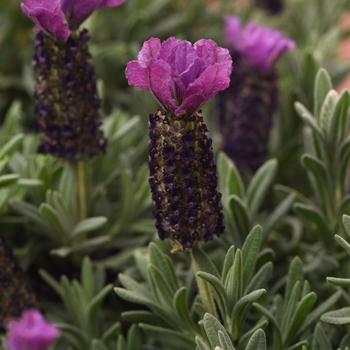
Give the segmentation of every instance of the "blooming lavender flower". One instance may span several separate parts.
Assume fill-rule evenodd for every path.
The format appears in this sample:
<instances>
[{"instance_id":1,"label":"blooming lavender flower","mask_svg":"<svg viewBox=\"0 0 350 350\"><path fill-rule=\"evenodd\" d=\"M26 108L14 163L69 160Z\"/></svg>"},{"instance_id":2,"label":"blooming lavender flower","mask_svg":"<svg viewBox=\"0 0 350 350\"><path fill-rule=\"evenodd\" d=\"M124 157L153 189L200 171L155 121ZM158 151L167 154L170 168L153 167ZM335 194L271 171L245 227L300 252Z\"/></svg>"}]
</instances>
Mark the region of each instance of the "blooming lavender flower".
<instances>
[{"instance_id":1,"label":"blooming lavender flower","mask_svg":"<svg viewBox=\"0 0 350 350\"><path fill-rule=\"evenodd\" d=\"M9 319L20 315L24 310L34 306L36 302L35 295L25 274L18 264L16 259L12 252L2 239L0 238L0 294L0 329L5 326L4 322Z\"/></svg>"},{"instance_id":2,"label":"blooming lavender flower","mask_svg":"<svg viewBox=\"0 0 350 350\"><path fill-rule=\"evenodd\" d=\"M239 19L235 17L227 17L225 23L226 43L230 50L237 68L232 72L231 81L235 82L224 92L219 96L217 108L218 122L222 137L222 148L236 163L241 170L256 170L267 156L270 131L272 127L273 115L277 109L278 93L277 85L278 78L275 68L276 61L287 51L294 47L294 42L287 38L281 33L267 27L257 26L253 21L243 27Z\"/></svg>"},{"instance_id":3,"label":"blooming lavender flower","mask_svg":"<svg viewBox=\"0 0 350 350\"><path fill-rule=\"evenodd\" d=\"M211 139L207 136L208 131L199 108L218 92L228 88L232 66L232 61L228 50L218 47L213 40L200 40L193 45L187 41L182 41L172 37L162 43L157 38L152 38L145 42L137 60L129 62L125 72L130 85L152 92L161 107L156 113L150 115L149 125L150 147L149 151L150 181L157 229L161 239L169 238L176 244L188 249L197 241L206 241L223 232L223 218L220 194L217 189L217 178Z\"/></svg>"},{"instance_id":4,"label":"blooming lavender flower","mask_svg":"<svg viewBox=\"0 0 350 350\"><path fill-rule=\"evenodd\" d=\"M95 73L88 47L89 35L87 31L78 29L79 25L95 10L102 7L110 7L122 4L124 0L23 0L22 9L36 24L35 51L33 61L33 65L35 76L35 112L37 119L37 129L45 135L39 147L39 153L50 154L58 158L74 161L90 158L105 151L106 147L106 140L101 130L100 100L97 93Z\"/></svg>"},{"instance_id":5,"label":"blooming lavender flower","mask_svg":"<svg viewBox=\"0 0 350 350\"><path fill-rule=\"evenodd\" d=\"M57 328L46 320L39 311L33 309L27 311L22 314L21 319L9 321L7 326L8 334L8 339L7 339L9 350L48 350L50 346L59 336L59 332Z\"/></svg>"}]
</instances>

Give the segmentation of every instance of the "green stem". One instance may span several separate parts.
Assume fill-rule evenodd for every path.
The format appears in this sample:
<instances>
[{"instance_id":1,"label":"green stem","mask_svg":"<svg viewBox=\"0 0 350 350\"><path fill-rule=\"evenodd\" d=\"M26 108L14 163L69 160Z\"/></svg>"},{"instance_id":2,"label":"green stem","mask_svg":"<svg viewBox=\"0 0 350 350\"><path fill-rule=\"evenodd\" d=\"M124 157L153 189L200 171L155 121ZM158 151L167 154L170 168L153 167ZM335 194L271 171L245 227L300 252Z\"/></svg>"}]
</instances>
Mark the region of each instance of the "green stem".
<instances>
[{"instance_id":1,"label":"green stem","mask_svg":"<svg viewBox=\"0 0 350 350\"><path fill-rule=\"evenodd\" d=\"M76 164L77 187L77 202L78 216L79 220L82 220L86 218L87 214L87 206L86 187L85 166L84 162L82 161L77 161Z\"/></svg>"},{"instance_id":2,"label":"green stem","mask_svg":"<svg viewBox=\"0 0 350 350\"><path fill-rule=\"evenodd\" d=\"M215 303L208 282L196 275L199 270L199 266L194 257L191 250L192 265L192 269L195 276L200 296L202 300L204 307L205 311L211 314L217 318L219 318L218 315Z\"/></svg>"}]
</instances>

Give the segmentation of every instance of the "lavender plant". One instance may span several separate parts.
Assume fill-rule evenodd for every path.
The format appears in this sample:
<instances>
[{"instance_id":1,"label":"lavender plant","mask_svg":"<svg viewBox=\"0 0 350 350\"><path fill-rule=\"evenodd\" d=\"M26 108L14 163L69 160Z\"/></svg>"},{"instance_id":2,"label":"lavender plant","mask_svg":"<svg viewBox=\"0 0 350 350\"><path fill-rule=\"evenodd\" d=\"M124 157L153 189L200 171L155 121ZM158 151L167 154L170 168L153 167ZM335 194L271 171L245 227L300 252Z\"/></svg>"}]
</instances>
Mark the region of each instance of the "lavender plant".
<instances>
[{"instance_id":1,"label":"lavender plant","mask_svg":"<svg viewBox=\"0 0 350 350\"><path fill-rule=\"evenodd\" d=\"M155 37L145 42L138 56L138 60L129 62L125 73L130 84L152 92L159 104L159 110L150 116L149 127L150 144L149 151L150 183L157 229L161 239L170 238L174 246L181 248L191 248L195 242L209 240L223 231L223 219L220 195L217 190L217 178L211 141L207 135L207 128L198 109L218 92L228 87L232 61L227 49L219 48L213 40L200 40L193 45L189 42L170 38L162 43Z\"/></svg>"},{"instance_id":2,"label":"lavender plant","mask_svg":"<svg viewBox=\"0 0 350 350\"><path fill-rule=\"evenodd\" d=\"M335 25L345 7L343 0L284 1L284 11L277 17L265 17L264 12L240 4L244 20L256 20L283 30L287 35L282 38L272 31L270 48L259 28L249 25L244 29L236 19L232 21L239 35L229 46L240 53L233 56L233 69L229 52L208 39L199 40L193 45L188 41L175 39L161 40L172 35L188 39L222 38L222 21L232 5L227 1L129 0L118 10L99 11L84 24L93 37L89 41L80 24L99 7L118 5L111 1L24 1L24 10L36 21L35 84L36 109L41 135L33 135L30 128L31 80L29 73L28 24L20 19L19 6L4 2L6 10L0 13L0 45L14 41L11 50L1 45L0 66L0 113L8 111L0 130L0 279L7 281L0 286L0 323L5 324L3 315L11 319L32 304L43 312L62 333L52 349L127 350L254 350L344 350L349 348L347 279L348 257L333 241L333 232L340 232L336 239L347 251L348 225L348 197L347 190L349 93L334 93L331 81L336 85L346 72L333 53L340 37ZM230 100L236 108L246 98L248 111L257 110L265 133L255 133L258 123L247 123L251 113L240 113L246 129L237 145L252 141L265 147L251 147L263 157L254 157L254 169L248 174L241 165L239 152L215 152L220 147L215 134L210 132L213 115L209 99L230 85ZM17 339L38 342L51 338L47 322L34 311L26 324L40 333L18 332ZM295 41L297 49L280 62L277 80L275 62L275 34L284 49L292 45L287 36ZM13 63L17 79L4 79L4 63L15 48L19 48ZM0 334L0 350L13 350L8 344L14 333L8 326L8 334ZM152 92L157 108L142 91L134 92L126 88L128 84ZM127 64L126 81L121 72L144 40L138 59ZM251 81L260 80L249 89L240 89L242 75ZM148 136L145 119L133 113L151 111ZM36 153L39 148L53 150L60 159ZM84 176L68 163L76 165L83 160ZM56 123L70 119L69 127L56 128ZM74 116L87 116L82 129ZM16 30L10 33L11 21L16 17ZM296 108L302 118L297 117L292 104L300 100ZM149 139L149 166L147 170L147 135ZM330 69L320 71L315 78L320 63ZM230 127L221 130L231 140ZM15 98L24 103L9 104ZM259 45L249 46L258 37ZM69 128L82 132L73 135ZM272 145L267 153L267 139ZM33 328L36 319L41 325ZM273 113L274 125L270 128Z\"/></svg>"}]
</instances>

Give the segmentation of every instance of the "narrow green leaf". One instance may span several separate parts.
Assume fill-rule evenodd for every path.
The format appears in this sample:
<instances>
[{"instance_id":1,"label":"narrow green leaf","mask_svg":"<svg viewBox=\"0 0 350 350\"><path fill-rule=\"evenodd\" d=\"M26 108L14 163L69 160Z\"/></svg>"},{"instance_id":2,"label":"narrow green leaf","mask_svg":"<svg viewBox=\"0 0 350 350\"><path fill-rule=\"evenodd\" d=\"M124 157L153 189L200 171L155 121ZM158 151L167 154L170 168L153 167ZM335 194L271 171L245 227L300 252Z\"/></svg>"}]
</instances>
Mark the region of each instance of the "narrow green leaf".
<instances>
[{"instance_id":1,"label":"narrow green leaf","mask_svg":"<svg viewBox=\"0 0 350 350\"><path fill-rule=\"evenodd\" d=\"M288 273L286 290L285 297L287 303L292 293L292 291L298 281L303 284L304 278L303 267L303 263L299 257L295 257L292 261L289 268Z\"/></svg>"},{"instance_id":2,"label":"narrow green leaf","mask_svg":"<svg viewBox=\"0 0 350 350\"><path fill-rule=\"evenodd\" d=\"M19 175L15 174L7 174L9 175L4 175L0 176L0 188L2 188L10 186L16 183L19 179Z\"/></svg>"},{"instance_id":3,"label":"narrow green leaf","mask_svg":"<svg viewBox=\"0 0 350 350\"><path fill-rule=\"evenodd\" d=\"M197 335L195 339L198 349L199 350L211 350L209 346L198 336Z\"/></svg>"},{"instance_id":4,"label":"narrow green leaf","mask_svg":"<svg viewBox=\"0 0 350 350\"><path fill-rule=\"evenodd\" d=\"M261 247L262 241L262 230L261 226L257 225L252 229L248 235L242 248L242 253L244 281L244 289L248 285L254 273L257 259Z\"/></svg>"},{"instance_id":5,"label":"narrow green leaf","mask_svg":"<svg viewBox=\"0 0 350 350\"><path fill-rule=\"evenodd\" d=\"M83 288L84 291L86 295L87 299L91 299L93 297L95 288L95 283L94 278L93 269L91 261L87 256L83 261L81 272L81 281Z\"/></svg>"},{"instance_id":6,"label":"narrow green leaf","mask_svg":"<svg viewBox=\"0 0 350 350\"><path fill-rule=\"evenodd\" d=\"M187 301L188 295L187 290L185 287L181 287L176 293L174 297L174 308L178 316L182 323L194 331L194 333L199 333L199 328L193 321L190 315L190 314Z\"/></svg>"},{"instance_id":7,"label":"narrow green leaf","mask_svg":"<svg viewBox=\"0 0 350 350\"><path fill-rule=\"evenodd\" d=\"M258 329L252 336L247 345L246 350L265 350L267 349L265 332L261 329Z\"/></svg>"},{"instance_id":8,"label":"narrow green leaf","mask_svg":"<svg viewBox=\"0 0 350 350\"><path fill-rule=\"evenodd\" d=\"M288 298L286 297L285 301L281 328L284 341L287 341L288 334L288 330L289 330L292 324L293 319L295 315L298 304L298 301L301 295L301 281L297 280L294 285Z\"/></svg>"},{"instance_id":9,"label":"narrow green leaf","mask_svg":"<svg viewBox=\"0 0 350 350\"><path fill-rule=\"evenodd\" d=\"M141 323L154 324L158 324L162 323L162 319L161 318L150 311L140 310L134 310L132 311L128 311L122 312L122 318L131 323Z\"/></svg>"},{"instance_id":10,"label":"narrow green leaf","mask_svg":"<svg viewBox=\"0 0 350 350\"><path fill-rule=\"evenodd\" d=\"M301 204L294 204L294 208L297 214L301 217L311 225L315 226L315 231L319 234L321 239L328 244L329 244L333 241L331 236L329 234L330 230L326 222L322 213L314 206Z\"/></svg>"},{"instance_id":11,"label":"narrow green leaf","mask_svg":"<svg viewBox=\"0 0 350 350\"><path fill-rule=\"evenodd\" d=\"M271 159L265 163L259 168L249 184L247 191L247 203L251 213L251 217L255 217L255 216L259 209L270 186L276 174L278 164L276 159Z\"/></svg>"},{"instance_id":12,"label":"narrow green leaf","mask_svg":"<svg viewBox=\"0 0 350 350\"><path fill-rule=\"evenodd\" d=\"M282 344L282 336L281 331L279 325L276 320L274 316L272 315L270 311L263 306L257 303L253 303L253 305L257 310L259 312L269 320L272 324L274 328L277 339L277 344L275 344L276 348L280 348Z\"/></svg>"},{"instance_id":13,"label":"narrow green leaf","mask_svg":"<svg viewBox=\"0 0 350 350\"><path fill-rule=\"evenodd\" d=\"M350 216L348 215L343 215L342 219L345 230L349 238L350 238Z\"/></svg>"},{"instance_id":14,"label":"narrow green leaf","mask_svg":"<svg viewBox=\"0 0 350 350\"><path fill-rule=\"evenodd\" d=\"M267 218L264 223L263 227L263 231L262 235L265 240L267 239L268 235L272 230L280 221L284 219L285 215L289 212L293 205L295 201L297 196L296 193L292 193L287 196L275 209Z\"/></svg>"},{"instance_id":15,"label":"narrow green leaf","mask_svg":"<svg viewBox=\"0 0 350 350\"><path fill-rule=\"evenodd\" d=\"M109 284L111 285L107 285L88 303L87 307L87 311L90 318L91 319L96 319L96 314L99 309L100 306L104 300L111 291L113 289L113 285Z\"/></svg>"},{"instance_id":16,"label":"narrow green leaf","mask_svg":"<svg viewBox=\"0 0 350 350\"><path fill-rule=\"evenodd\" d=\"M142 337L139 329L136 325L132 325L128 333L127 340L127 349L125 350L141 350L142 348Z\"/></svg>"},{"instance_id":17,"label":"narrow green leaf","mask_svg":"<svg viewBox=\"0 0 350 350\"><path fill-rule=\"evenodd\" d=\"M13 136L6 144L1 147L0 152L0 159L8 155L10 156L22 143L24 136L23 134L18 134L14 136Z\"/></svg>"},{"instance_id":18,"label":"narrow green leaf","mask_svg":"<svg viewBox=\"0 0 350 350\"><path fill-rule=\"evenodd\" d=\"M228 207L230 211L234 221L236 228L239 232L240 237L245 237L251 226L250 221L248 210L246 205L243 201L242 199L235 195L232 195L228 197Z\"/></svg>"},{"instance_id":19,"label":"narrow green leaf","mask_svg":"<svg viewBox=\"0 0 350 350\"><path fill-rule=\"evenodd\" d=\"M227 333L225 333L220 330L218 332L219 342L222 350L234 350L235 348L233 346L232 342Z\"/></svg>"},{"instance_id":20,"label":"narrow green leaf","mask_svg":"<svg viewBox=\"0 0 350 350\"><path fill-rule=\"evenodd\" d=\"M140 323L139 326L142 329L147 332L150 332L155 334L162 339L167 339L167 337L170 337L175 339L179 343L183 342L184 343L186 347L192 346L192 348L195 344L194 345L194 340L192 337L188 336L183 333L172 330L167 328L162 328L164 327L150 325L148 324Z\"/></svg>"},{"instance_id":21,"label":"narrow green leaf","mask_svg":"<svg viewBox=\"0 0 350 350\"><path fill-rule=\"evenodd\" d=\"M318 72L316 76L314 91L314 115L319 116L321 111L322 104L326 97L328 92L332 89L332 84L331 79L328 73L325 69L321 68Z\"/></svg>"},{"instance_id":22,"label":"narrow green leaf","mask_svg":"<svg viewBox=\"0 0 350 350\"><path fill-rule=\"evenodd\" d=\"M244 193L244 188L242 180L237 169L235 165L229 157L224 153L220 152L217 160L220 185L221 190L225 196L236 195L241 198Z\"/></svg>"},{"instance_id":23,"label":"narrow green leaf","mask_svg":"<svg viewBox=\"0 0 350 350\"><path fill-rule=\"evenodd\" d=\"M309 112L305 106L298 102L295 103L295 108L297 112L303 120L305 124L311 128L318 137L319 141L324 139L324 137L321 130L318 126L316 122L315 117Z\"/></svg>"},{"instance_id":24,"label":"narrow green leaf","mask_svg":"<svg viewBox=\"0 0 350 350\"><path fill-rule=\"evenodd\" d=\"M345 325L350 324L350 307L346 307L333 311L328 312L321 317L321 319L323 322L335 325Z\"/></svg>"},{"instance_id":25,"label":"narrow green leaf","mask_svg":"<svg viewBox=\"0 0 350 350\"><path fill-rule=\"evenodd\" d=\"M349 122L350 114L349 116L350 96L349 91L344 91L339 98L334 111L332 121L331 119L330 133L329 140L335 141L339 140L343 140L346 135L348 130Z\"/></svg>"},{"instance_id":26,"label":"narrow green leaf","mask_svg":"<svg viewBox=\"0 0 350 350\"><path fill-rule=\"evenodd\" d=\"M271 277L273 270L273 265L271 262L267 262L259 269L257 273L255 273L251 280L246 288L245 292L248 293L252 291L260 288L266 285L269 280Z\"/></svg>"},{"instance_id":27,"label":"narrow green leaf","mask_svg":"<svg viewBox=\"0 0 350 350\"><path fill-rule=\"evenodd\" d=\"M326 206L329 200L327 191L328 185L328 177L326 168L323 162L310 155L302 155L302 163L304 168L311 174L314 181L314 187L317 192L319 197L323 202Z\"/></svg>"},{"instance_id":28,"label":"narrow green leaf","mask_svg":"<svg viewBox=\"0 0 350 350\"><path fill-rule=\"evenodd\" d=\"M317 295L313 292L311 292L303 297L303 299L299 302L295 312L290 322L289 330L288 330L286 338L286 343L288 344L290 342L300 329L302 327L303 323L315 304L317 299Z\"/></svg>"},{"instance_id":29,"label":"narrow green leaf","mask_svg":"<svg viewBox=\"0 0 350 350\"><path fill-rule=\"evenodd\" d=\"M333 350L328 334L324 328L322 324L318 324L315 329L315 330L312 343L311 350Z\"/></svg>"},{"instance_id":30,"label":"narrow green leaf","mask_svg":"<svg viewBox=\"0 0 350 350\"><path fill-rule=\"evenodd\" d=\"M227 297L224 286L223 285L221 281L215 276L211 274L204 272L199 272L197 273L198 277L203 279L207 281L210 284L214 291L214 296L217 303L223 315L226 314L227 310Z\"/></svg>"},{"instance_id":31,"label":"narrow green leaf","mask_svg":"<svg viewBox=\"0 0 350 350\"><path fill-rule=\"evenodd\" d=\"M60 213L58 213L56 209L45 203L42 203L39 209L42 218L46 224L58 234L63 244L68 238L69 232L68 233L65 229L64 218L61 217Z\"/></svg>"},{"instance_id":32,"label":"narrow green leaf","mask_svg":"<svg viewBox=\"0 0 350 350\"><path fill-rule=\"evenodd\" d=\"M169 257L162 253L158 246L152 242L149 246L149 251L150 263L157 267L163 276L165 278L166 278L173 293L179 288L177 279L174 266L172 262Z\"/></svg>"},{"instance_id":33,"label":"narrow green leaf","mask_svg":"<svg viewBox=\"0 0 350 350\"><path fill-rule=\"evenodd\" d=\"M86 219L77 224L72 233L72 236L76 237L82 234L88 233L99 229L107 223L107 218L105 217L95 217Z\"/></svg>"},{"instance_id":34,"label":"narrow green leaf","mask_svg":"<svg viewBox=\"0 0 350 350\"><path fill-rule=\"evenodd\" d=\"M203 321L204 328L207 335L210 343L213 348L217 347L215 346L220 346L220 342L218 334L220 330L229 340L229 337L226 330L225 329L217 319L212 315L208 313L207 312L204 316Z\"/></svg>"},{"instance_id":35,"label":"narrow green leaf","mask_svg":"<svg viewBox=\"0 0 350 350\"><path fill-rule=\"evenodd\" d=\"M327 132L329 128L331 119L333 115L338 99L338 94L336 91L332 90L330 91L329 91L322 105L321 111L318 120L318 124L320 128Z\"/></svg>"},{"instance_id":36,"label":"narrow green leaf","mask_svg":"<svg viewBox=\"0 0 350 350\"><path fill-rule=\"evenodd\" d=\"M238 299L242 296L243 292L243 273L242 258L242 254L240 250L237 250L233 266L229 269L225 283L225 289L227 293L228 302L231 306L235 304Z\"/></svg>"},{"instance_id":37,"label":"narrow green leaf","mask_svg":"<svg viewBox=\"0 0 350 350\"><path fill-rule=\"evenodd\" d=\"M324 301L308 315L301 329L300 330L301 334L303 332L313 324L320 319L320 318L324 313L328 311L335 305L342 295L342 292L339 290L330 297Z\"/></svg>"},{"instance_id":38,"label":"narrow green leaf","mask_svg":"<svg viewBox=\"0 0 350 350\"><path fill-rule=\"evenodd\" d=\"M346 288L350 287L350 279L346 278L345 278L327 277L327 282L333 285L338 287L342 287Z\"/></svg>"},{"instance_id":39,"label":"narrow green leaf","mask_svg":"<svg viewBox=\"0 0 350 350\"><path fill-rule=\"evenodd\" d=\"M249 307L253 302L257 302L265 293L266 295L266 290L262 289L258 290L256 290L242 297L236 304L233 309L231 317L231 320L233 320L232 329L232 335L234 340L238 339L241 333L241 328L245 317Z\"/></svg>"},{"instance_id":40,"label":"narrow green leaf","mask_svg":"<svg viewBox=\"0 0 350 350\"><path fill-rule=\"evenodd\" d=\"M222 280L223 284L227 277L227 275L231 267L233 266L235 253L235 246L232 245L228 250L225 257L223 267L222 269L221 282Z\"/></svg>"},{"instance_id":41,"label":"narrow green leaf","mask_svg":"<svg viewBox=\"0 0 350 350\"><path fill-rule=\"evenodd\" d=\"M197 246L192 247L192 256L198 268L198 271L203 271L211 274L219 278L220 278L220 275L216 266L215 265L205 252Z\"/></svg>"},{"instance_id":42,"label":"narrow green leaf","mask_svg":"<svg viewBox=\"0 0 350 350\"><path fill-rule=\"evenodd\" d=\"M153 292L158 301L163 308L168 308L172 306L173 296L173 294L171 288L167 279L162 275L160 270L155 266L151 264L148 267L149 278L152 284L152 286Z\"/></svg>"}]
</instances>

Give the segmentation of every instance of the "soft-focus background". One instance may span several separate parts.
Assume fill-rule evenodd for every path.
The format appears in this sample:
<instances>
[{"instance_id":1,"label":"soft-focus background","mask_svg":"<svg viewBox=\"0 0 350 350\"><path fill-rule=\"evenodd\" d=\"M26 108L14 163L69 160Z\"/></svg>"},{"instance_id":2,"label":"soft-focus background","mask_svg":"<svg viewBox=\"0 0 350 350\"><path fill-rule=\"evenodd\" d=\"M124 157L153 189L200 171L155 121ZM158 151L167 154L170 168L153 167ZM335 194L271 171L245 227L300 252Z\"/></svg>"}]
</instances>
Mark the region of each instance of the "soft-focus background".
<instances>
[{"instance_id":1,"label":"soft-focus background","mask_svg":"<svg viewBox=\"0 0 350 350\"><path fill-rule=\"evenodd\" d=\"M312 111L314 100L314 79L319 68L326 68L339 91L350 87L350 0L284 0L282 14L274 15L257 6L254 0L128 0L120 8L97 11L84 25L89 28L92 38L91 52L97 73L104 114L104 129L109 140L109 147L106 155L95 160L89 165L89 216L95 218L88 226L78 228L79 238L71 237L73 229L77 230L78 223L74 221L68 229L63 223L70 222L70 204L76 183L70 168L51 158L37 155L38 136L34 132L32 57L34 36L32 23L20 12L20 0L0 0L0 140L0 156L2 177L0 175L0 234L12 248L21 265L31 278L40 304L52 318L61 322L68 335L59 345L63 349L68 349L64 341L79 342L76 329L87 338L73 348L88 349L90 340L102 338L102 332L87 315L80 318L79 302L76 310L66 299L64 304L59 299L76 292L67 279L63 280L59 297L52 291L60 289L55 281L64 273L70 279L79 277L82 264L89 270L88 255L98 269L94 282L97 289L117 283L118 272L139 276L134 261L135 255L139 268L144 262L146 245L156 237L151 211L151 202L148 187L147 148L147 126L148 114L154 111L156 106L150 94L128 87L124 72L127 62L135 58L144 40L152 36L163 38L174 36L194 41L201 38L211 38L224 45L223 19L227 15L234 15L276 28L296 41L296 49L284 57L278 65L280 100L269 147L269 158L276 158L279 164L274 183L283 185L285 190L290 187L311 198L314 190L309 184L300 160L305 150L303 124L293 106L295 101L300 101ZM275 248L276 272L273 279L272 293L278 291L284 283L289 263L295 255L303 256L305 263L305 271L311 271L312 285L323 295L330 295L330 290L322 285L324 276L335 267L339 254L328 254L327 248L315 240L313 224L303 227L293 211L284 222L274 225L266 248ZM124 302L110 293L102 313L105 325L121 320L122 311L136 308L130 303ZM215 100L206 107L205 114L217 152L220 147L220 137L213 119ZM261 223L280 201L280 197L273 192L265 201L256 221ZM176 264L181 280L188 281L188 263L185 258L176 257ZM157 334L146 341L150 349L159 349L162 343ZM135 315L129 314L128 322L123 321L123 331L129 328ZM209 246L214 260L223 254ZM175 341L169 343L169 349L184 349ZM282 215L292 211L290 205ZM221 242L220 246L227 248L227 242ZM143 317L147 321L150 315L145 313ZM139 350L131 345L127 350ZM90 325L94 331L90 334Z\"/></svg>"}]
</instances>

